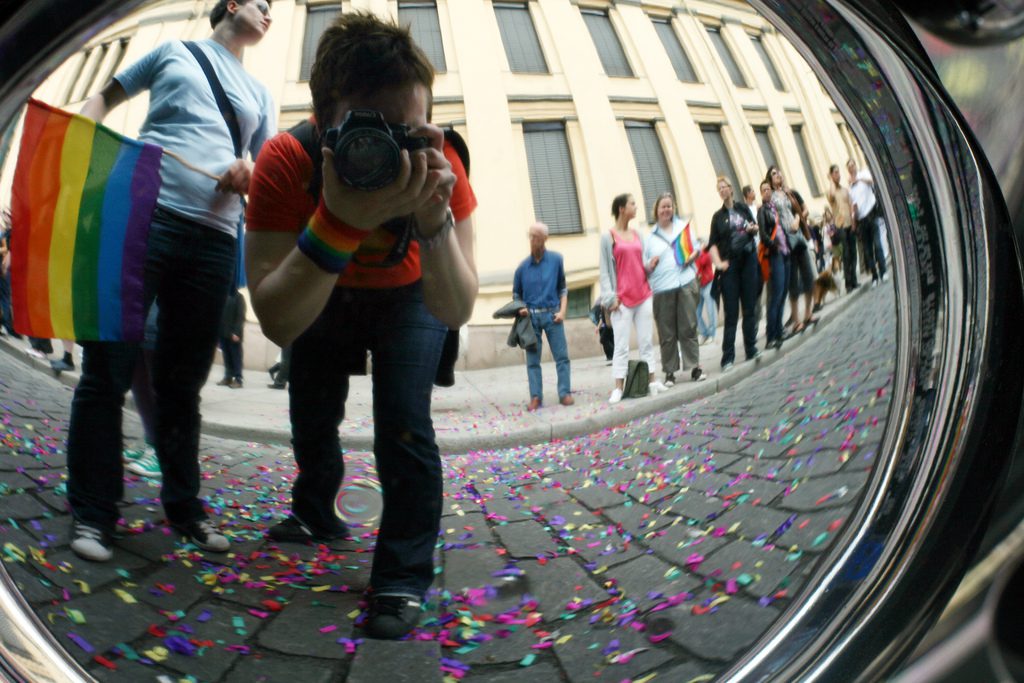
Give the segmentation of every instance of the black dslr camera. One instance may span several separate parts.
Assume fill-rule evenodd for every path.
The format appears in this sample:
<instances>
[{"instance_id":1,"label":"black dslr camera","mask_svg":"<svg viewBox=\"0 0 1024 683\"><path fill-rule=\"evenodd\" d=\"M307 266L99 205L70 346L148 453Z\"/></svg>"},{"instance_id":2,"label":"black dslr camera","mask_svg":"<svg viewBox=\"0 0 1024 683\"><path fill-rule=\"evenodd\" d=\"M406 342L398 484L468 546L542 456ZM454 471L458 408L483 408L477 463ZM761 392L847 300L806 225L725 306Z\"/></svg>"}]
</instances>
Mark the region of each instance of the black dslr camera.
<instances>
[{"instance_id":1,"label":"black dslr camera","mask_svg":"<svg viewBox=\"0 0 1024 683\"><path fill-rule=\"evenodd\" d=\"M351 110L339 126L329 129L324 134L323 145L332 149L334 156L334 168L340 178L347 184L359 190L370 191L383 187L394 181L400 170L402 149L413 151L429 147L429 138L409 135L409 126L402 124L389 125L380 112L369 110Z\"/></svg>"}]
</instances>

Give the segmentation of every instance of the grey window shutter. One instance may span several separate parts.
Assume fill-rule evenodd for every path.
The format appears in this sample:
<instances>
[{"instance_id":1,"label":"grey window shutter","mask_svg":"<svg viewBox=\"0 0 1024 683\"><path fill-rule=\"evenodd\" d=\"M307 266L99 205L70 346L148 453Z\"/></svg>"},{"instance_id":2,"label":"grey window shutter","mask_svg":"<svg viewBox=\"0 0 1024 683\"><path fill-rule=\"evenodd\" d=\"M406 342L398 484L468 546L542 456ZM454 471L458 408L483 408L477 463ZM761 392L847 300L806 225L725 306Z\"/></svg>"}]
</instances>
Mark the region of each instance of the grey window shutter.
<instances>
[{"instance_id":1,"label":"grey window shutter","mask_svg":"<svg viewBox=\"0 0 1024 683\"><path fill-rule=\"evenodd\" d=\"M436 72L443 73L447 70L443 43L440 29L436 2L400 2L398 6L398 16L400 25L407 26L414 40L430 60Z\"/></svg>"},{"instance_id":2,"label":"grey window shutter","mask_svg":"<svg viewBox=\"0 0 1024 683\"><path fill-rule=\"evenodd\" d=\"M803 165L809 188L813 196L821 195L821 189L811 161L802 126L793 126L792 129L798 151Z\"/></svg>"},{"instance_id":3,"label":"grey window shutter","mask_svg":"<svg viewBox=\"0 0 1024 683\"><path fill-rule=\"evenodd\" d=\"M606 74L615 77L633 77L633 73L620 42L609 17L605 12L601 11L581 9L581 13L591 35Z\"/></svg>"},{"instance_id":4,"label":"grey window shutter","mask_svg":"<svg viewBox=\"0 0 1024 683\"><path fill-rule=\"evenodd\" d=\"M767 172L768 167L774 166L778 167L778 160L771 142L769 130L767 127L754 127L754 132L763 158L765 162L765 171Z\"/></svg>"},{"instance_id":5,"label":"grey window shutter","mask_svg":"<svg viewBox=\"0 0 1024 683\"><path fill-rule=\"evenodd\" d=\"M724 140L720 126L712 125L701 125L701 129L705 144L711 159L716 176L723 175L731 181L736 199L740 199L739 194L741 187L735 169Z\"/></svg>"},{"instance_id":6,"label":"grey window shutter","mask_svg":"<svg viewBox=\"0 0 1024 683\"><path fill-rule=\"evenodd\" d=\"M780 91L785 91L786 89L779 73L769 55L760 37L752 37L753 44L769 74L775 88Z\"/></svg>"},{"instance_id":7,"label":"grey window shutter","mask_svg":"<svg viewBox=\"0 0 1024 683\"><path fill-rule=\"evenodd\" d=\"M680 81L695 83L699 82L695 70L669 20L665 19L652 18L652 22Z\"/></svg>"},{"instance_id":8,"label":"grey window shutter","mask_svg":"<svg viewBox=\"0 0 1024 683\"><path fill-rule=\"evenodd\" d=\"M582 228L576 183L564 124L555 122L546 123L524 123L523 128L536 219L548 225L551 234L569 234L582 232Z\"/></svg>"},{"instance_id":9,"label":"grey window shutter","mask_svg":"<svg viewBox=\"0 0 1024 683\"><path fill-rule=\"evenodd\" d=\"M321 36L324 31L341 10L340 3L331 5L307 6L307 13L305 31L303 42L299 81L309 81L311 68L315 60L317 45Z\"/></svg>"},{"instance_id":10,"label":"grey window shutter","mask_svg":"<svg viewBox=\"0 0 1024 683\"><path fill-rule=\"evenodd\" d=\"M648 223L653 223L657 217L651 214L657 197L664 192L674 192L670 174L665 156L653 123L636 121L628 121L624 124L640 180L644 205Z\"/></svg>"},{"instance_id":11,"label":"grey window shutter","mask_svg":"<svg viewBox=\"0 0 1024 683\"><path fill-rule=\"evenodd\" d=\"M738 87L745 88L749 87L740 68L719 29L712 27L708 27L707 31L734 85Z\"/></svg>"},{"instance_id":12,"label":"grey window shutter","mask_svg":"<svg viewBox=\"0 0 1024 683\"><path fill-rule=\"evenodd\" d=\"M493 7L510 68L513 72L526 73L548 73L549 71L528 7L524 4L514 3L494 3Z\"/></svg>"}]
</instances>

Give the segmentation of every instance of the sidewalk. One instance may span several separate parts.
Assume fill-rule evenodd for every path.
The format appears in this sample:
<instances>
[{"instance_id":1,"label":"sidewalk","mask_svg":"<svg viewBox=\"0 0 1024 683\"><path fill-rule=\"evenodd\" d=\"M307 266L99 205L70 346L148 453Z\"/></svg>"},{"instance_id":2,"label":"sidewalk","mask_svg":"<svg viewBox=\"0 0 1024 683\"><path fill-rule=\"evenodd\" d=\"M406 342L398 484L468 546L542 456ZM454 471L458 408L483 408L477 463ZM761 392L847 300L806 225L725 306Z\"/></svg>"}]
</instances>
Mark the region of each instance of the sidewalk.
<instances>
[{"instance_id":1,"label":"sidewalk","mask_svg":"<svg viewBox=\"0 0 1024 683\"><path fill-rule=\"evenodd\" d=\"M542 363L546 405L533 413L525 411L529 398L525 365L456 372L454 387L433 389L433 415L438 444L444 454L520 446L589 434L714 394L740 381L759 369L828 333L830 323L853 301L871 289L865 284L849 295L830 297L818 315L819 323L803 333L786 341L781 350L764 350L764 320L759 329L758 346L763 356L751 362L742 360L742 333L737 331L739 352L736 364L730 373L721 373L721 329L717 341L700 347L701 363L710 379L699 383L690 381L687 373L679 373L681 380L664 394L610 404L606 402L613 386L610 368L603 356L572 360L572 382L575 405L566 408L557 403L556 376L553 362ZM214 366L202 394L203 434L270 444L287 444L290 440L287 391L268 389L269 377L265 371L247 371L244 389L231 389L216 385L223 375L222 366ZM342 443L346 450L372 450L372 385L369 377L352 377L345 419L341 427ZM52 372L48 362L25 353L26 344L3 336L0 348L46 372ZM61 381L72 387L78 382L78 372L61 373ZM125 405L133 407L129 393Z\"/></svg>"}]
</instances>

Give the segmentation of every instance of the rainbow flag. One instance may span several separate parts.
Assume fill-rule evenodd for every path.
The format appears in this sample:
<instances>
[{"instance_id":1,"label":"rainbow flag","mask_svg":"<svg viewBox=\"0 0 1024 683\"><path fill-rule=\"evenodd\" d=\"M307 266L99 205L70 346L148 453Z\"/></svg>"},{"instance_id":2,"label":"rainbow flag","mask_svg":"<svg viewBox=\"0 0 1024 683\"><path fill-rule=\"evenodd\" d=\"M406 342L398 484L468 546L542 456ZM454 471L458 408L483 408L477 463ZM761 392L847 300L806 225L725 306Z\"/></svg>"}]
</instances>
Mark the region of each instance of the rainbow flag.
<instances>
[{"instance_id":1,"label":"rainbow flag","mask_svg":"<svg viewBox=\"0 0 1024 683\"><path fill-rule=\"evenodd\" d=\"M12 190L12 213L11 266L14 325L17 332L35 337L101 341L141 341L144 327L143 290L145 256L150 220L160 187L161 148L122 136L83 116L72 114L31 99L27 108Z\"/></svg>"},{"instance_id":2,"label":"rainbow flag","mask_svg":"<svg viewBox=\"0 0 1024 683\"><path fill-rule=\"evenodd\" d=\"M691 259L696 251L692 236L691 225L688 221L678 236L673 241L672 248L676 263L681 266Z\"/></svg>"}]
</instances>

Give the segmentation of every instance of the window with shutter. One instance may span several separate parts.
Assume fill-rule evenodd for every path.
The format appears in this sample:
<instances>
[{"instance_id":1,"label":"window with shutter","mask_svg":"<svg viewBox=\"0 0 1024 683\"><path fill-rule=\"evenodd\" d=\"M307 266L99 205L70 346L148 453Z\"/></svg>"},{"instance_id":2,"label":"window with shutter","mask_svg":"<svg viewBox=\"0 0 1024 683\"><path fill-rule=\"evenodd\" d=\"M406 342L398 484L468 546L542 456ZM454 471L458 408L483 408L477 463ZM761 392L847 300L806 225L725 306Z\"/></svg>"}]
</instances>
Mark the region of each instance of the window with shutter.
<instances>
[{"instance_id":1,"label":"window with shutter","mask_svg":"<svg viewBox=\"0 0 1024 683\"><path fill-rule=\"evenodd\" d=\"M325 5L307 5L307 12L305 30L303 40L299 81L309 81L310 71L315 58L317 45L323 32L334 18L342 10L339 2Z\"/></svg>"},{"instance_id":2,"label":"window with shutter","mask_svg":"<svg viewBox=\"0 0 1024 683\"><path fill-rule=\"evenodd\" d=\"M781 77L765 47L761 36L752 37L753 46L758 53L772 81L775 88L780 91L785 91L786 89Z\"/></svg>"},{"instance_id":3,"label":"window with shutter","mask_svg":"<svg viewBox=\"0 0 1024 683\"><path fill-rule=\"evenodd\" d=\"M813 196L821 195L821 190L809 153L803 128L802 126L793 126L792 129L798 151L803 165L809 188Z\"/></svg>"},{"instance_id":4,"label":"window with shutter","mask_svg":"<svg viewBox=\"0 0 1024 683\"><path fill-rule=\"evenodd\" d=\"M576 318L584 318L588 317L592 304L592 286L588 286L568 290L567 298L567 312L566 317L571 319Z\"/></svg>"},{"instance_id":5,"label":"window with shutter","mask_svg":"<svg viewBox=\"0 0 1024 683\"><path fill-rule=\"evenodd\" d=\"M520 3L494 2L493 7L510 69L518 73L549 73L549 71L528 6Z\"/></svg>"},{"instance_id":6,"label":"window with shutter","mask_svg":"<svg viewBox=\"0 0 1024 683\"><path fill-rule=\"evenodd\" d=\"M754 127L753 129L763 158L765 163L765 171L771 166L779 166L777 157L772 144L768 127Z\"/></svg>"},{"instance_id":7,"label":"window with shutter","mask_svg":"<svg viewBox=\"0 0 1024 683\"><path fill-rule=\"evenodd\" d=\"M624 51L607 13L599 10L582 9L580 10L592 38L606 74L615 77L633 77L634 74L629 64Z\"/></svg>"},{"instance_id":8,"label":"window with shutter","mask_svg":"<svg viewBox=\"0 0 1024 683\"><path fill-rule=\"evenodd\" d=\"M551 234L569 234L582 232L582 226L575 177L564 124L555 122L524 123L523 130L536 219L548 225Z\"/></svg>"},{"instance_id":9,"label":"window with shutter","mask_svg":"<svg viewBox=\"0 0 1024 683\"><path fill-rule=\"evenodd\" d=\"M741 187L730 155L726 146L721 127L716 125L707 124L700 127L716 176L722 175L729 179L733 187L734 195L738 200Z\"/></svg>"},{"instance_id":10,"label":"window with shutter","mask_svg":"<svg viewBox=\"0 0 1024 683\"><path fill-rule=\"evenodd\" d=\"M665 192L671 192L675 194L667 162L654 125L650 122L628 121L624 124L634 159L641 185L643 206L649 225L657 219L652 212L654 203L659 195Z\"/></svg>"},{"instance_id":11,"label":"window with shutter","mask_svg":"<svg viewBox=\"0 0 1024 683\"><path fill-rule=\"evenodd\" d=\"M707 27L707 31L734 85L738 87L745 88L749 87L741 70L719 29L715 27Z\"/></svg>"},{"instance_id":12,"label":"window with shutter","mask_svg":"<svg viewBox=\"0 0 1024 683\"><path fill-rule=\"evenodd\" d=\"M652 18L652 22L678 77L680 81L695 83L699 82L696 72L671 24L669 19Z\"/></svg>"},{"instance_id":13,"label":"window with shutter","mask_svg":"<svg viewBox=\"0 0 1024 683\"><path fill-rule=\"evenodd\" d=\"M436 2L400 2L398 6L398 18L400 25L408 27L414 40L427 56L437 73L443 73L447 70L443 43L440 28Z\"/></svg>"}]
</instances>

